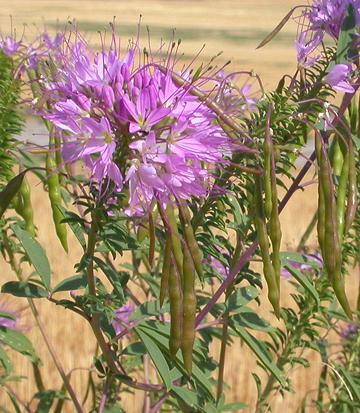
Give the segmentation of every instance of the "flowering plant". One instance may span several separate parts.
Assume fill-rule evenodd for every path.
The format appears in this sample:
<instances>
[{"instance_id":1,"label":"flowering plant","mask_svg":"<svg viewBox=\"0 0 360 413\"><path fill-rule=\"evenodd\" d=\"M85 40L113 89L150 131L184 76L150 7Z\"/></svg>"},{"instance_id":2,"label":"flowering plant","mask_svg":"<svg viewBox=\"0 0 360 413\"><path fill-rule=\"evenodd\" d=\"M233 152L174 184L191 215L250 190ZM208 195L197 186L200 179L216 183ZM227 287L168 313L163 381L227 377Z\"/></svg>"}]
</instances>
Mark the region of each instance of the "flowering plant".
<instances>
[{"instance_id":1,"label":"flowering plant","mask_svg":"<svg viewBox=\"0 0 360 413\"><path fill-rule=\"evenodd\" d=\"M33 365L38 391L30 402L20 399L9 383L14 380L7 352L0 345L1 382L17 411L49 411L52 405L57 413L71 404L74 411L123 412L120 395L132 388L144 392L143 411L224 412L245 409L244 402L226 404L224 389L226 352L234 337L240 339L253 353L265 374L253 373L258 392L255 412L270 411L273 396L293 391L291 373L295 365L309 365L303 350L318 351L323 361L316 400L304 397L302 412L309 403L320 411L341 411L343 405L360 408L359 341L359 301L356 308L345 291L345 281L350 264L359 265L360 214L358 209L359 167L358 47L360 1L316 0L296 17L300 29L295 44L298 61L296 74L282 77L275 91L265 92L260 78L252 71L226 75L223 67L206 64L179 67L178 50L181 42L172 42L155 52L142 48L138 39L121 52L113 23L110 42L95 52L77 28L70 28L52 38L46 31L30 45L9 35L0 43L0 117L2 169L0 175L1 252L17 278L2 285L2 294L25 298L63 382L62 390L45 387L38 356L24 332L16 330L16 317L10 312L0 312L0 343L27 356ZM45 300L71 311L89 323L98 347L88 371L88 390L83 398L77 393L52 344L37 308L37 300ZM83 251L74 266L76 274L54 285L49 261L37 238L37 223L33 220L28 173L34 172L48 195L57 238L67 253L75 239ZM318 190L317 210L295 253L281 250L282 229L279 215L295 192L315 184ZM47 130L47 142L22 145L16 138L22 125L16 108L20 101L30 114L41 119ZM292 284L294 305L285 308L280 299L284 276ZM331 355L328 334L335 333L342 350L342 358ZM260 46L272 40L297 9L291 11ZM269 322L257 315L257 306L270 304ZM220 352L217 360L208 354L211 343L220 340ZM302 180L313 166L316 177L305 185ZM309 236L317 226L318 244L310 245ZM336 106L335 91L341 96L341 106ZM279 202L278 189L285 188L285 194ZM300 170L295 169L295 161L303 159ZM308 158L304 153L306 147L314 151ZM24 262L35 270L28 275ZM240 88L238 78L247 79ZM15 164L21 169L14 177Z\"/></svg>"}]
</instances>

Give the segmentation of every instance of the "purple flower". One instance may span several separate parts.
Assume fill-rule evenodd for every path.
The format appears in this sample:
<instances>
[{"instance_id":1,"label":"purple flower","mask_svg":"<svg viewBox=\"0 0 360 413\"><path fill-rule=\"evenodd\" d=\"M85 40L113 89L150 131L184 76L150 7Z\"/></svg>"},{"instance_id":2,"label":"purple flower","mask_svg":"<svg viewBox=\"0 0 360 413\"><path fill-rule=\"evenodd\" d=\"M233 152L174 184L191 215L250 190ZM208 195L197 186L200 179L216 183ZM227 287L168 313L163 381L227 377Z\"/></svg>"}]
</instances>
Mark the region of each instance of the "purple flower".
<instances>
[{"instance_id":1,"label":"purple flower","mask_svg":"<svg viewBox=\"0 0 360 413\"><path fill-rule=\"evenodd\" d=\"M319 268L320 269L324 268L323 267L323 262L321 256L318 254L304 254L303 256L306 262L309 262L309 264L305 263L301 263L296 261L289 260L288 259L287 264L293 268L305 274L313 270L314 266ZM284 267L282 267L280 272L281 276L285 279L290 279L291 277L291 273Z\"/></svg>"},{"instance_id":2,"label":"purple flower","mask_svg":"<svg viewBox=\"0 0 360 413\"><path fill-rule=\"evenodd\" d=\"M0 297L0 328L6 328L15 330L19 330L18 322L19 312L14 310L10 308L6 299L2 297Z\"/></svg>"},{"instance_id":3,"label":"purple flower","mask_svg":"<svg viewBox=\"0 0 360 413\"><path fill-rule=\"evenodd\" d=\"M335 90L340 92L349 93L354 93L355 91L354 87L350 84L348 80L352 73L352 69L351 64L336 64L332 69L328 75L326 76L325 81Z\"/></svg>"},{"instance_id":4,"label":"purple flower","mask_svg":"<svg viewBox=\"0 0 360 413\"><path fill-rule=\"evenodd\" d=\"M131 304L126 304L128 305L124 305L116 310L115 309L112 325L115 331L116 335L118 335L125 331L131 324L129 320L130 317L134 310L133 305Z\"/></svg>"},{"instance_id":5,"label":"purple flower","mask_svg":"<svg viewBox=\"0 0 360 413\"><path fill-rule=\"evenodd\" d=\"M3 52L6 55L10 57L14 56L17 52L21 45L21 42L16 42L14 38L10 36L7 36L6 38L1 41L0 42L0 48Z\"/></svg>"},{"instance_id":6,"label":"purple flower","mask_svg":"<svg viewBox=\"0 0 360 413\"><path fill-rule=\"evenodd\" d=\"M304 13L308 18L310 22L310 29L315 31L322 30L337 40L345 16L347 12L349 5L352 5L354 8L357 24L359 24L359 16L360 0L315 0L309 10Z\"/></svg>"},{"instance_id":7,"label":"purple flower","mask_svg":"<svg viewBox=\"0 0 360 413\"><path fill-rule=\"evenodd\" d=\"M229 268L227 267L221 262L219 260L212 256L209 256L205 261L206 265L207 264L216 272L222 277L220 278L226 279L228 276L229 272Z\"/></svg>"},{"instance_id":8,"label":"purple flower","mask_svg":"<svg viewBox=\"0 0 360 413\"><path fill-rule=\"evenodd\" d=\"M340 331L340 335L343 339L348 340L350 340L357 336L360 332L360 327L354 323L349 323Z\"/></svg>"},{"instance_id":9,"label":"purple flower","mask_svg":"<svg viewBox=\"0 0 360 413\"><path fill-rule=\"evenodd\" d=\"M297 54L297 58L299 66L306 68L313 66L317 61L321 55L311 56L317 48L321 42L323 38L323 34L321 31L317 31L313 37L309 41L307 38L309 32L304 31L300 34L299 39L295 43Z\"/></svg>"},{"instance_id":10,"label":"purple flower","mask_svg":"<svg viewBox=\"0 0 360 413\"><path fill-rule=\"evenodd\" d=\"M187 73L177 73L184 81L184 86L174 82L171 70L162 69L156 64L134 64L135 50L130 50L121 58L115 46L95 54L79 33L75 32L71 36L59 36L53 42L46 34L42 36L42 47L34 48L40 57L45 53L50 54L52 71L40 72L42 76L40 84L46 104L41 112L34 106L34 112L52 124L61 141L63 163L82 161L89 170L92 184L98 187L100 195L107 191L120 191L124 188L129 191L129 203L125 210L128 215L143 215L153 202L159 202L164 206L174 197L181 199L206 196L211 187L213 172L226 162L225 158L231 155L232 147L228 137L216 121L216 115L198 98L191 93L193 86ZM250 109L255 103L249 96L249 87L243 87L242 100ZM112 47L117 42L113 33ZM174 67L168 62L163 67Z\"/></svg>"}]
</instances>

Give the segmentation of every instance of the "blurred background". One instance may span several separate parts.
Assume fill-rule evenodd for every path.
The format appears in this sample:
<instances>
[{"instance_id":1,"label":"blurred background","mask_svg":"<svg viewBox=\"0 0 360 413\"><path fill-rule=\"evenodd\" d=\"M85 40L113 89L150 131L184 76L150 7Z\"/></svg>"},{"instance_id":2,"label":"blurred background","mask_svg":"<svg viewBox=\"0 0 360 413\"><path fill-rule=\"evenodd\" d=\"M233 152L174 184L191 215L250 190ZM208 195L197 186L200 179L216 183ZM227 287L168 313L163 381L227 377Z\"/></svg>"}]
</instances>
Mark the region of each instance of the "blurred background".
<instances>
[{"instance_id":1,"label":"blurred background","mask_svg":"<svg viewBox=\"0 0 360 413\"><path fill-rule=\"evenodd\" d=\"M260 75L266 90L271 90L283 74L293 72L296 65L294 46L297 25L291 21L274 41L261 50L255 48L293 6L299 3L294 0L162 0L93 0L47 0L0 0L0 32L4 36L16 28L17 39L25 32L27 39L35 38L45 27L51 32L64 27L68 21L77 20L80 29L86 31L90 44L100 46L99 30L108 29L108 24L116 15L117 31L125 48L130 37L136 37L139 16L142 15L141 38L147 46L147 26L149 27L152 45L157 46L161 40L182 39L181 48L185 61L191 61L205 43L205 47L197 61L205 61L222 52L217 61L219 66L232 60L226 71L253 70ZM66 372L72 371L71 380L82 399L86 389L87 369L91 364L95 346L91 330L83 321L65 310L56 308L45 302L38 304L41 316ZM53 284L57 283L66 276L74 275L73 266L82 253L73 238L68 256L58 245L52 225L49 201L36 179L32 177L33 190L32 199L35 211L35 222L39 227L39 240L47 252L53 272ZM256 363L255 357L236 339L227 354L225 381L229 386L225 389L227 402L241 401L250 405L248 412L252 412L256 396L256 388L251 372L262 374ZM294 249L313 215L317 199L316 190L310 187L304 192L298 191L282 215L283 233L283 249ZM284 401L280 395L274 395L274 412L295 412L305 395L314 392L321 365L319 360L309 353L309 359L314 362L311 369L297 368L293 375L295 394L289 394ZM50 387L60 389L61 381L29 313L26 309L23 314L25 328L43 361L41 369ZM28 401L35 389L31 365L18 356L16 373L29 378L15 385L23 399ZM140 393L123 395L125 412L140 412L144 394ZM22 138L33 140L39 126L30 119ZM14 278L5 263L0 260L1 284ZM283 286L283 304L288 304L289 287L285 280ZM271 320L270 309L265 299L260 312ZM214 356L218 357L219 348L216 342L212 349ZM4 396L0 395L0 405L9 408ZM26 304L19 299L15 304L20 308ZM66 411L72 412L73 408L69 402Z\"/></svg>"}]
</instances>

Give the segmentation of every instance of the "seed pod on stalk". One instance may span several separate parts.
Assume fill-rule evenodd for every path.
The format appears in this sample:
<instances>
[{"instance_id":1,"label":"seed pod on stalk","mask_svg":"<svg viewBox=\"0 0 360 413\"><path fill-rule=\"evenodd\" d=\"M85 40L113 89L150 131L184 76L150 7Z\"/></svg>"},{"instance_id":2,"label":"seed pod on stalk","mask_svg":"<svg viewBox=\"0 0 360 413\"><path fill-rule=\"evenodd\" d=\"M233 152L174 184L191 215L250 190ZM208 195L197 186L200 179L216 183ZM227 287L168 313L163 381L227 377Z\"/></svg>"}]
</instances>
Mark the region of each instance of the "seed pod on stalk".
<instances>
[{"instance_id":1,"label":"seed pod on stalk","mask_svg":"<svg viewBox=\"0 0 360 413\"><path fill-rule=\"evenodd\" d=\"M195 336L196 301L195 284L195 267L188 247L185 242L183 254L184 258L183 263L183 323L183 331L182 335L181 348L184 361L184 368L191 377L192 369L192 355Z\"/></svg>"},{"instance_id":2,"label":"seed pod on stalk","mask_svg":"<svg viewBox=\"0 0 360 413\"><path fill-rule=\"evenodd\" d=\"M182 341L183 329L183 298L182 285L181 278L174 261L172 256L171 261L169 275L169 290L170 312L171 319L170 328L170 332L169 345L170 355L175 359L177 352L181 346Z\"/></svg>"},{"instance_id":3,"label":"seed pod on stalk","mask_svg":"<svg viewBox=\"0 0 360 413\"><path fill-rule=\"evenodd\" d=\"M179 204L179 209L182 226L184 237L186 243L195 267L196 271L201 279L203 279L203 275L202 254L197 243L193 229L191 223L190 213L188 208L186 204Z\"/></svg>"},{"instance_id":4,"label":"seed pod on stalk","mask_svg":"<svg viewBox=\"0 0 360 413\"><path fill-rule=\"evenodd\" d=\"M169 285L169 278L171 262L171 241L169 235L167 235L166 239L162 271L160 289L160 306L162 307L165 299L168 295Z\"/></svg>"},{"instance_id":5,"label":"seed pod on stalk","mask_svg":"<svg viewBox=\"0 0 360 413\"><path fill-rule=\"evenodd\" d=\"M182 272L183 257L181 242L181 237L179 233L176 219L173 206L170 202L166 208L165 214L163 214L163 219L170 237L171 241L171 246L172 252L178 272L181 276Z\"/></svg>"},{"instance_id":6,"label":"seed pod on stalk","mask_svg":"<svg viewBox=\"0 0 360 413\"><path fill-rule=\"evenodd\" d=\"M356 213L358 205L357 179L356 172L356 167L354 149L352 139L349 139L348 145L349 155L349 169L348 182L347 203L345 217L345 233L348 232L355 218Z\"/></svg>"},{"instance_id":7,"label":"seed pod on stalk","mask_svg":"<svg viewBox=\"0 0 360 413\"><path fill-rule=\"evenodd\" d=\"M265 140L270 151L270 176L271 206L271 210L269 222L269 233L272 245L272 250L271 259L274 270L278 288L280 295L280 273L281 267L280 252L280 248L282 235L279 217L278 204L277 185L275 163L275 153L270 126L272 107L270 106L267 113L266 128Z\"/></svg>"},{"instance_id":8,"label":"seed pod on stalk","mask_svg":"<svg viewBox=\"0 0 360 413\"><path fill-rule=\"evenodd\" d=\"M325 241L325 203L323 190L322 185L320 178L318 180L318 198L317 221L317 229L318 241L322 256L324 257L325 253L325 245L324 247ZM318 162L318 166L320 167L321 151L321 143L319 139L315 139L315 147L316 157Z\"/></svg>"},{"instance_id":9,"label":"seed pod on stalk","mask_svg":"<svg viewBox=\"0 0 360 413\"><path fill-rule=\"evenodd\" d=\"M273 307L275 314L279 319L280 315L280 295L275 273L270 257L269 246L269 241L265 219L263 202L262 191L261 178L255 175L255 184L254 207L255 214L254 221L257 234L257 237L260 248L263 265L263 270L268 288L268 297L270 302Z\"/></svg>"},{"instance_id":10,"label":"seed pod on stalk","mask_svg":"<svg viewBox=\"0 0 360 413\"><path fill-rule=\"evenodd\" d=\"M31 200L31 192L29 184L25 176L24 177L18 193L15 199L14 206L17 213L24 219L25 223L25 229L34 237L36 234L33 218L33 210Z\"/></svg>"},{"instance_id":11,"label":"seed pod on stalk","mask_svg":"<svg viewBox=\"0 0 360 413\"><path fill-rule=\"evenodd\" d=\"M349 148L347 148L344 158L337 190L336 209L337 220L338 238L341 247L343 241L345 225L345 215L347 191L348 187L349 173L349 169L350 155Z\"/></svg>"},{"instance_id":12,"label":"seed pod on stalk","mask_svg":"<svg viewBox=\"0 0 360 413\"><path fill-rule=\"evenodd\" d=\"M55 161L51 152L51 145L50 149L47 154L46 159L46 171L49 197L51 205L52 210L53 220L55 227L56 233L65 251L68 252L67 233L66 224L62 223L63 215L60 209L62 201L60 190L60 186L59 177L57 171L57 165Z\"/></svg>"},{"instance_id":13,"label":"seed pod on stalk","mask_svg":"<svg viewBox=\"0 0 360 413\"><path fill-rule=\"evenodd\" d=\"M340 304L349 318L352 318L351 310L346 296L344 282L341 272L342 257L340 244L338 236L336 202L331 167L324 143L319 132L316 133L317 144L317 148L319 171L319 179L322 187L324 199L325 209L324 251L323 256L325 267L337 298Z\"/></svg>"}]
</instances>

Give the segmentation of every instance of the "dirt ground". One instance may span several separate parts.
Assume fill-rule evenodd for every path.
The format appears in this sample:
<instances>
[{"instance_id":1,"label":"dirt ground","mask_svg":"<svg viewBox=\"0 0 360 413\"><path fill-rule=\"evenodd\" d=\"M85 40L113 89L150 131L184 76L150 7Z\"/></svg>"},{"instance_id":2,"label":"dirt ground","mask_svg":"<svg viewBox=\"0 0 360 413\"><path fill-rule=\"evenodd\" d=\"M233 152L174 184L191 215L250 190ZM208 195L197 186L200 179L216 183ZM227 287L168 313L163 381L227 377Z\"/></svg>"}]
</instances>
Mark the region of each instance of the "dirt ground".
<instances>
[{"instance_id":1,"label":"dirt ground","mask_svg":"<svg viewBox=\"0 0 360 413\"><path fill-rule=\"evenodd\" d=\"M292 22L274 42L263 49L255 50L256 46L296 2L292 0L188 0L176 1L134 0L130 1L118 0L91 1L87 0L67 1L49 0L0 0L0 29L3 36L10 31L10 14L19 38L25 25L26 37L34 37L43 25L53 31L75 17L80 27L87 31L91 42L99 44L97 30L101 30L116 16L117 26L125 44L130 36L135 36L140 13L142 16L142 38L146 39L146 25L150 28L152 44L159 42L160 38L171 39L172 29L176 29L175 36L183 39L181 47L186 59L191 59L206 42L206 47L201 56L201 60L207 60L222 50L219 65L231 60L230 70L255 70L262 78L266 88L270 90L282 74L291 72L295 66L294 40L296 25ZM76 368L71 375L71 381L78 392L84 396L87 373L84 369L90 366L95 345L91 331L82 319L46 303L38 303L42 319L66 371ZM49 204L39 184L34 186L33 201L35 208L35 220L39 227L39 240L46 250L51 263L54 285L65 277L74 274L73 264L82 252L72 238L70 252L67 256L56 242L51 219ZM227 355L225 379L229 387L226 391L226 402L241 401L253 406L256 396L256 387L250 372L262 372L256 365L255 357L236 340ZM316 201L316 191L308 186L306 191L297 193L282 215L283 233L283 248L291 248L296 245L312 216ZM298 391L282 400L280 395L274 395L273 408L274 413L295 412L306 393L310 398L316 384L320 367L320 359L309 353L309 360L315 361L311 369L298 368L293 375L294 387ZM28 334L44 361L42 368L48 385L55 389L61 388L61 381L43 344L39 333L30 315L25 315L30 326ZM27 381L12 386L20 389L22 399L28 400L34 389L31 367L20 357L15 357L17 373L29 377ZM143 394L137 393L124 398L125 412L140 413ZM2 283L13 278L2 260L0 261ZM283 290L284 303L288 302L289 287L284 281ZM265 300L260 313L268 314L270 309ZM0 406L9 407L0 393ZM219 348L214 344L212 351L214 355L218 355ZM68 403L66 412L73 412L72 405ZM37 184L36 179L32 177L32 183Z\"/></svg>"}]
</instances>

